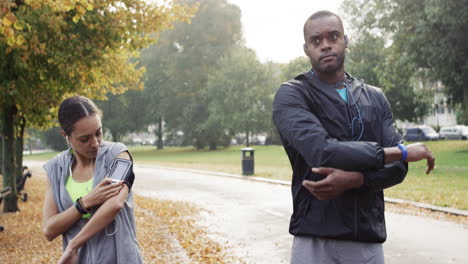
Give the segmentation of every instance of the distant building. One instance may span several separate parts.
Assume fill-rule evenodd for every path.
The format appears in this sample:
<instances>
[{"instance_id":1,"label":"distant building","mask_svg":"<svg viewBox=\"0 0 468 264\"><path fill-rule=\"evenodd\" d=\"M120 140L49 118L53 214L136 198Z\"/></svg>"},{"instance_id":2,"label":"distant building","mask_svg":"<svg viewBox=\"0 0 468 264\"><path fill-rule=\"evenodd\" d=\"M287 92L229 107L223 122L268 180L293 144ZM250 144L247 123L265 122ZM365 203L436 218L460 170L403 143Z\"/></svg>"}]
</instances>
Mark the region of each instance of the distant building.
<instances>
[{"instance_id":1,"label":"distant building","mask_svg":"<svg viewBox=\"0 0 468 264\"><path fill-rule=\"evenodd\" d=\"M403 122L399 120L396 121L398 128L405 128L409 126L418 125L428 125L433 127L438 128L445 126L450 126L457 125L456 114L452 107L447 103L447 98L443 91L444 86L439 82L420 81L415 84L415 89L423 89L432 93L433 93L433 101L431 105L431 109L427 116L424 118L422 123Z\"/></svg>"},{"instance_id":2,"label":"distant building","mask_svg":"<svg viewBox=\"0 0 468 264\"><path fill-rule=\"evenodd\" d=\"M455 112L447 103L447 99L445 95L440 91L436 91L434 94L434 101L432 105L431 113L424 119L424 124L426 124L435 127L450 126L457 125L456 116Z\"/></svg>"}]
</instances>

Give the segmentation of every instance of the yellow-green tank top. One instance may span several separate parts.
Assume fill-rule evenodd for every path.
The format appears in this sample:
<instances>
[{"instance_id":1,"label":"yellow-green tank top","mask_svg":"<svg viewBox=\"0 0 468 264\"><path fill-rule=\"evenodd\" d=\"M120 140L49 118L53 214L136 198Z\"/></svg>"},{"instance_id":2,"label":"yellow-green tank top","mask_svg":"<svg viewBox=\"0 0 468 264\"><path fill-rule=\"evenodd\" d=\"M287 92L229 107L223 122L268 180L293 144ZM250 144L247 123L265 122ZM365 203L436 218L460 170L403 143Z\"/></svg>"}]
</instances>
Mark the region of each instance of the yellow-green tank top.
<instances>
[{"instance_id":1,"label":"yellow-green tank top","mask_svg":"<svg viewBox=\"0 0 468 264\"><path fill-rule=\"evenodd\" d=\"M86 196L92 189L93 185L93 178L85 182L78 182L73 179L71 175L70 175L67 180L66 186L65 187L73 201L76 201L78 198ZM92 215L88 213L82 216L82 218L85 218L89 219Z\"/></svg>"}]
</instances>

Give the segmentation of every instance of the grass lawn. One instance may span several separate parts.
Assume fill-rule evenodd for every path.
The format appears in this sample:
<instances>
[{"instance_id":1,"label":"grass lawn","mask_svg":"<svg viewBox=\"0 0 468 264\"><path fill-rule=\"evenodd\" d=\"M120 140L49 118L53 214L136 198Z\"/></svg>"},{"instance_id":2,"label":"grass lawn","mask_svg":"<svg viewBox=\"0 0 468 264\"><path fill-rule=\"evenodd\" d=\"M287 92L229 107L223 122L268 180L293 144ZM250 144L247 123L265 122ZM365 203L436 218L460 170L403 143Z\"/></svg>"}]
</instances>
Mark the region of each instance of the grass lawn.
<instances>
[{"instance_id":1,"label":"grass lawn","mask_svg":"<svg viewBox=\"0 0 468 264\"><path fill-rule=\"evenodd\" d=\"M167 148L159 151L152 148L133 148L132 153L135 159L142 163L153 163L166 166L173 166L190 168L225 172L238 174L242 174L241 161L241 150L243 147L236 146L214 151L197 151L190 147L186 148ZM255 176L286 180L290 180L292 172L290 164L286 154L282 146L254 146L254 164Z\"/></svg>"},{"instance_id":2,"label":"grass lawn","mask_svg":"<svg viewBox=\"0 0 468 264\"><path fill-rule=\"evenodd\" d=\"M460 209L468 210L468 141L439 141L437 142L427 142L426 145L432 150L436 157L436 169L427 176L424 172L426 166L425 162L411 163L409 172L404 182L397 186L388 189L384 192L389 197L427 203L439 206L446 206ZM137 147L131 148L133 156L138 163L199 169L241 174L241 147L236 146L214 151L197 151L192 147L180 148L167 148L163 150L157 150L153 147ZM286 180L291 180L291 166L282 146L254 146L255 152L255 176ZM57 153L44 153L25 157L29 159L49 159Z\"/></svg>"},{"instance_id":3,"label":"grass lawn","mask_svg":"<svg viewBox=\"0 0 468 264\"><path fill-rule=\"evenodd\" d=\"M426 144L433 152L436 158L436 168L428 175L425 174L426 162L422 161L410 164L410 169L408 175L403 183L392 188L385 190L386 196L427 203L439 206L446 206L466 210L468 210L468 141L440 141L438 142L427 142Z\"/></svg>"}]
</instances>

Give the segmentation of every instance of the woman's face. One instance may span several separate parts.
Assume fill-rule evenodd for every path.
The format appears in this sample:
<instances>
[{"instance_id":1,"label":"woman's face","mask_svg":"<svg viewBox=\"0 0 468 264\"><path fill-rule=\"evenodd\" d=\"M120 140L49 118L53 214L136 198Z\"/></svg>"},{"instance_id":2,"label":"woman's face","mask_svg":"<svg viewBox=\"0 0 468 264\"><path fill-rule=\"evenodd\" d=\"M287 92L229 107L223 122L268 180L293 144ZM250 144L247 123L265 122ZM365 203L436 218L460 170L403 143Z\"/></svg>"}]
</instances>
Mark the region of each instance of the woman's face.
<instances>
[{"instance_id":1,"label":"woman's face","mask_svg":"<svg viewBox=\"0 0 468 264\"><path fill-rule=\"evenodd\" d=\"M68 139L73 149L77 154L91 159L96 157L102 140L102 127L100 115L94 114L90 116L82 118L75 123L73 127L73 131L71 133L68 137Z\"/></svg>"}]
</instances>

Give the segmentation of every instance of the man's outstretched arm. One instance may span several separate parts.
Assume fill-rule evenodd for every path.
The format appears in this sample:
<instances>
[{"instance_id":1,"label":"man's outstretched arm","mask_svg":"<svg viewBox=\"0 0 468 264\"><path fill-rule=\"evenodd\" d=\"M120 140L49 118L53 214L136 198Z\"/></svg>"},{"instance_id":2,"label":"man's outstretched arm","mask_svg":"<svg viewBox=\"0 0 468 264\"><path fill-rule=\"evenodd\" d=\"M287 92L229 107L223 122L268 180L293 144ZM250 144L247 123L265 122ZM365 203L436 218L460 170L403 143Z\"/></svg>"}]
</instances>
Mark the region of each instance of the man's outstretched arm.
<instances>
[{"instance_id":1,"label":"man's outstretched arm","mask_svg":"<svg viewBox=\"0 0 468 264\"><path fill-rule=\"evenodd\" d=\"M361 172L357 171L345 171L334 168L312 168L312 173L325 175L324 179L318 182L303 180L303 186L311 192L316 198L321 200L334 198L349 189L358 189L356 188L378 191L395 185L401 183L404 179L408 170L407 163L423 159L427 159L427 166L426 171L427 175L435 166L435 158L427 147L421 143L416 143L406 146L407 152L406 157L403 157L403 151L397 147L388 147L384 148L385 158L385 164L383 168L375 170L370 170ZM385 104L383 114L383 137L382 146L394 146L402 142L401 138L394 127L393 116L388 102L385 97Z\"/></svg>"},{"instance_id":2,"label":"man's outstretched arm","mask_svg":"<svg viewBox=\"0 0 468 264\"><path fill-rule=\"evenodd\" d=\"M380 169L384 168L384 164L400 159L402 154L400 149L396 147L398 140L386 148L375 142L353 141L339 141L330 137L322 125L320 121L308 107L304 99L304 95L299 92L298 89L288 85L282 85L276 94L273 106L273 120L280 134L294 149L298 151L310 167L330 167L350 171L367 171ZM409 161L413 161L425 159L431 164L430 168L433 168L433 159L429 162L431 158L426 148L422 143L408 148L408 157ZM389 115L392 123L391 112L390 111Z\"/></svg>"}]
</instances>

